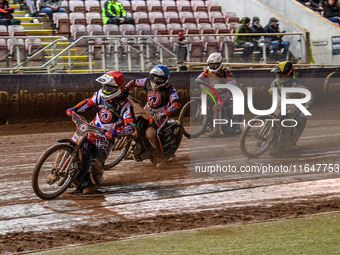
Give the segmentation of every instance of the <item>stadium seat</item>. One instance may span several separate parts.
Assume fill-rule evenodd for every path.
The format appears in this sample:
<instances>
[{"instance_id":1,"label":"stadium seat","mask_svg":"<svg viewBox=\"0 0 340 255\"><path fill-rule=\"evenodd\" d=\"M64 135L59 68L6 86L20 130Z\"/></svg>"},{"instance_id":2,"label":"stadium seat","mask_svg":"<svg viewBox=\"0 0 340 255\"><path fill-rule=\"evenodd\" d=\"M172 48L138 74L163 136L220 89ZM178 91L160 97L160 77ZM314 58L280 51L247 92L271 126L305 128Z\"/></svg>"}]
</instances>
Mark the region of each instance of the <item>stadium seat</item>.
<instances>
[{"instance_id":1,"label":"stadium seat","mask_svg":"<svg viewBox=\"0 0 340 255\"><path fill-rule=\"evenodd\" d=\"M179 16L177 12L165 12L164 15L165 20L166 18L167 23L169 23L169 19L172 18L179 18Z\"/></svg>"},{"instance_id":2,"label":"stadium seat","mask_svg":"<svg viewBox=\"0 0 340 255\"><path fill-rule=\"evenodd\" d=\"M160 30L167 30L167 28L165 24L161 24L159 23L157 24L152 24L151 27L154 34L157 34L157 31Z\"/></svg>"},{"instance_id":3,"label":"stadium seat","mask_svg":"<svg viewBox=\"0 0 340 255\"><path fill-rule=\"evenodd\" d=\"M198 7L205 7L203 8L206 12L207 8L204 2L204 1L199 0L197 1L191 1L191 6L193 7L193 11L195 12L198 11ZM200 10L202 10L201 8Z\"/></svg>"},{"instance_id":4,"label":"stadium seat","mask_svg":"<svg viewBox=\"0 0 340 255\"><path fill-rule=\"evenodd\" d=\"M227 24L229 30L232 31L230 30L235 30L242 24L238 23L231 23Z\"/></svg>"},{"instance_id":5,"label":"stadium seat","mask_svg":"<svg viewBox=\"0 0 340 255\"><path fill-rule=\"evenodd\" d=\"M189 30L193 30L197 29L197 25L192 23L185 23L184 22L183 27L184 32L185 32Z\"/></svg>"},{"instance_id":6,"label":"stadium seat","mask_svg":"<svg viewBox=\"0 0 340 255\"><path fill-rule=\"evenodd\" d=\"M100 2L96 0L87 0L85 3L86 11L88 12L92 12L101 13L102 11L102 9L100 5Z\"/></svg>"},{"instance_id":7,"label":"stadium seat","mask_svg":"<svg viewBox=\"0 0 340 255\"><path fill-rule=\"evenodd\" d=\"M181 12L192 12L192 7L189 1L177 1L176 3L178 11Z\"/></svg>"},{"instance_id":8,"label":"stadium seat","mask_svg":"<svg viewBox=\"0 0 340 255\"><path fill-rule=\"evenodd\" d=\"M149 12L149 16L151 23L155 23L155 21L158 23L163 23L163 21L162 20L164 17L162 12ZM161 20L162 22L160 22ZM164 21L165 23L165 20Z\"/></svg>"},{"instance_id":9,"label":"stadium seat","mask_svg":"<svg viewBox=\"0 0 340 255\"><path fill-rule=\"evenodd\" d=\"M118 35L120 34L119 27L118 25L112 24L106 24L104 25L103 26L103 31L105 35Z\"/></svg>"},{"instance_id":10,"label":"stadium seat","mask_svg":"<svg viewBox=\"0 0 340 255\"><path fill-rule=\"evenodd\" d=\"M102 22L101 14L94 12L88 12L90 13L86 13L85 16L87 24L96 24L103 25L103 20Z\"/></svg>"},{"instance_id":11,"label":"stadium seat","mask_svg":"<svg viewBox=\"0 0 340 255\"><path fill-rule=\"evenodd\" d=\"M190 60L193 61L202 61L203 56L204 52L204 46L201 38L199 37L200 33L198 29L191 29L193 30L188 30L187 29L186 34L189 35L197 34L197 36L191 37L187 37L187 39L189 43L189 48L188 46Z\"/></svg>"},{"instance_id":12,"label":"stadium seat","mask_svg":"<svg viewBox=\"0 0 340 255\"><path fill-rule=\"evenodd\" d=\"M155 41L156 41L162 45L163 46L167 48L171 48L171 44L169 38L167 37L165 35L168 35L168 31L166 30L157 30L157 35L164 35L164 36L160 37L155 37ZM157 47L159 51L159 49L161 47Z\"/></svg>"},{"instance_id":13,"label":"stadium seat","mask_svg":"<svg viewBox=\"0 0 340 255\"><path fill-rule=\"evenodd\" d=\"M87 25L87 22L85 18L85 14L80 12L72 12L74 13L70 13L69 16L71 24L72 25L81 24L85 26Z\"/></svg>"},{"instance_id":14,"label":"stadium seat","mask_svg":"<svg viewBox=\"0 0 340 255\"><path fill-rule=\"evenodd\" d=\"M132 1L131 3L132 9L134 12L137 11L142 11L147 12L147 7L145 1Z\"/></svg>"},{"instance_id":15,"label":"stadium seat","mask_svg":"<svg viewBox=\"0 0 340 255\"><path fill-rule=\"evenodd\" d=\"M69 2L64 0L61 2L61 6L60 7L65 9L67 14L68 12L69 14L70 9L69 11Z\"/></svg>"},{"instance_id":16,"label":"stadium seat","mask_svg":"<svg viewBox=\"0 0 340 255\"><path fill-rule=\"evenodd\" d=\"M226 19L226 23L229 23L227 24L232 23L240 23L240 21L239 17L229 17L227 18Z\"/></svg>"},{"instance_id":17,"label":"stadium seat","mask_svg":"<svg viewBox=\"0 0 340 255\"><path fill-rule=\"evenodd\" d=\"M153 0L149 1L146 1L146 2L148 9L149 12L160 11L162 12L162 5L160 1L158 0Z\"/></svg>"},{"instance_id":18,"label":"stadium seat","mask_svg":"<svg viewBox=\"0 0 340 255\"><path fill-rule=\"evenodd\" d=\"M153 32L150 25L146 24L138 24L135 26L137 34L140 35L152 35L153 33Z\"/></svg>"},{"instance_id":19,"label":"stadium seat","mask_svg":"<svg viewBox=\"0 0 340 255\"><path fill-rule=\"evenodd\" d=\"M211 22L212 22L214 18L224 18L221 12L209 12L209 18Z\"/></svg>"},{"instance_id":20,"label":"stadium seat","mask_svg":"<svg viewBox=\"0 0 340 255\"><path fill-rule=\"evenodd\" d=\"M197 26L197 27L200 31L208 29L210 29L208 30L212 29L212 25L209 23L199 23Z\"/></svg>"},{"instance_id":21,"label":"stadium seat","mask_svg":"<svg viewBox=\"0 0 340 255\"><path fill-rule=\"evenodd\" d=\"M82 24L75 24L70 26L71 37L75 40L79 39L80 37L87 34L86 26ZM78 42L77 43L76 45L80 47L88 45L87 44L87 40L85 39L83 39Z\"/></svg>"},{"instance_id":22,"label":"stadium seat","mask_svg":"<svg viewBox=\"0 0 340 255\"><path fill-rule=\"evenodd\" d=\"M43 48L42 42L40 38L29 38L25 40L25 48L29 56L31 56L33 55L41 49ZM44 52L42 51L37 55L30 59L30 60L41 61L44 59Z\"/></svg>"},{"instance_id":23,"label":"stadium seat","mask_svg":"<svg viewBox=\"0 0 340 255\"><path fill-rule=\"evenodd\" d=\"M184 19L187 18L194 18L194 16L192 12L181 12L179 13L179 17L182 21L182 23L184 23Z\"/></svg>"},{"instance_id":24,"label":"stadium seat","mask_svg":"<svg viewBox=\"0 0 340 255\"><path fill-rule=\"evenodd\" d=\"M12 60L15 61L19 60L19 62L23 62L26 57L26 53L24 41L23 39L9 39L7 40L7 44L8 50L10 55L12 55ZM18 47L19 49L19 55L18 52Z\"/></svg>"},{"instance_id":25,"label":"stadium seat","mask_svg":"<svg viewBox=\"0 0 340 255\"><path fill-rule=\"evenodd\" d=\"M147 19L148 19L148 14L145 12L134 12L133 15L134 21L135 19L136 24L140 23L139 20L140 18Z\"/></svg>"},{"instance_id":26,"label":"stadium seat","mask_svg":"<svg viewBox=\"0 0 340 255\"><path fill-rule=\"evenodd\" d=\"M216 23L212 24L213 28L217 33L217 30L222 29L226 30L227 29L227 25L224 23Z\"/></svg>"},{"instance_id":27,"label":"stadium seat","mask_svg":"<svg viewBox=\"0 0 340 255\"><path fill-rule=\"evenodd\" d=\"M194 14L194 18L198 19L203 18L209 18L208 14L205 12L195 12Z\"/></svg>"},{"instance_id":28,"label":"stadium seat","mask_svg":"<svg viewBox=\"0 0 340 255\"><path fill-rule=\"evenodd\" d=\"M177 2L173 1L165 0L167 1L162 1L163 12L168 12L173 11L177 12L177 8L176 3Z\"/></svg>"},{"instance_id":29,"label":"stadium seat","mask_svg":"<svg viewBox=\"0 0 340 255\"><path fill-rule=\"evenodd\" d=\"M237 17L236 13L234 12L225 12L225 15L224 15L226 19L229 17Z\"/></svg>"},{"instance_id":30,"label":"stadium seat","mask_svg":"<svg viewBox=\"0 0 340 255\"><path fill-rule=\"evenodd\" d=\"M167 29L169 32L170 35L171 33L171 31L174 30L182 30L182 25L180 24L174 23L170 23L167 25Z\"/></svg>"},{"instance_id":31,"label":"stadium seat","mask_svg":"<svg viewBox=\"0 0 340 255\"><path fill-rule=\"evenodd\" d=\"M59 34L69 34L70 32L70 22L69 15L66 13L56 12L54 13L53 14L53 18L54 22L56 25Z\"/></svg>"},{"instance_id":32,"label":"stadium seat","mask_svg":"<svg viewBox=\"0 0 340 255\"><path fill-rule=\"evenodd\" d=\"M0 25L0 36L8 36L9 34L7 30L7 26L4 25Z\"/></svg>"},{"instance_id":33,"label":"stadium seat","mask_svg":"<svg viewBox=\"0 0 340 255\"><path fill-rule=\"evenodd\" d=\"M222 12L221 6L217 5L219 6L209 6L208 8L208 12Z\"/></svg>"},{"instance_id":34,"label":"stadium seat","mask_svg":"<svg viewBox=\"0 0 340 255\"><path fill-rule=\"evenodd\" d=\"M8 30L9 36L27 36L27 32L24 31L24 26L20 25L10 25L9 27L8 25Z\"/></svg>"},{"instance_id":35,"label":"stadium seat","mask_svg":"<svg viewBox=\"0 0 340 255\"><path fill-rule=\"evenodd\" d=\"M129 1L121 1L122 4L125 10L126 7L131 7L131 2ZM106 0L103 0L105 1L101 1L105 3Z\"/></svg>"},{"instance_id":36,"label":"stadium seat","mask_svg":"<svg viewBox=\"0 0 340 255\"><path fill-rule=\"evenodd\" d=\"M202 36L202 39L204 47L204 51L208 57L211 53L217 52L221 49L220 48L217 38L214 36ZM216 32L212 29L205 29L200 32L204 35L207 34L213 34Z\"/></svg>"},{"instance_id":37,"label":"stadium seat","mask_svg":"<svg viewBox=\"0 0 340 255\"><path fill-rule=\"evenodd\" d=\"M0 39L0 62L7 61L8 59L8 50L7 43L5 39Z\"/></svg>"},{"instance_id":38,"label":"stadium seat","mask_svg":"<svg viewBox=\"0 0 340 255\"><path fill-rule=\"evenodd\" d=\"M226 24L225 19L222 17L215 17L212 19L212 23L219 23Z\"/></svg>"},{"instance_id":39,"label":"stadium seat","mask_svg":"<svg viewBox=\"0 0 340 255\"><path fill-rule=\"evenodd\" d=\"M69 2L70 13L71 12L80 12L85 14L86 13L86 9L84 5L84 2L83 1L71 0Z\"/></svg>"},{"instance_id":40,"label":"stadium seat","mask_svg":"<svg viewBox=\"0 0 340 255\"><path fill-rule=\"evenodd\" d=\"M87 25L86 29L89 36L90 35L104 35L103 27L101 25L97 24L89 24L91 25Z\"/></svg>"},{"instance_id":41,"label":"stadium seat","mask_svg":"<svg viewBox=\"0 0 340 255\"><path fill-rule=\"evenodd\" d=\"M136 34L135 26L131 24L123 24L119 26L120 31L122 35L132 35Z\"/></svg>"}]
</instances>

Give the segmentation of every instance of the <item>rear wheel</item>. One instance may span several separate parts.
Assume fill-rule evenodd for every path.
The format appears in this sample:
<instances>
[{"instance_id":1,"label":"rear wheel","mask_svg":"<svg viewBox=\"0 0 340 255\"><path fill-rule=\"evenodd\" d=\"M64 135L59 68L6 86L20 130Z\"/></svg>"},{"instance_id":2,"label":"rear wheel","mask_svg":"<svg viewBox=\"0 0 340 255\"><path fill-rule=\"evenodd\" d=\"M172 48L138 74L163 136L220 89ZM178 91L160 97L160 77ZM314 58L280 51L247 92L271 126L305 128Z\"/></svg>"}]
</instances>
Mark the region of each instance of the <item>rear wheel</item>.
<instances>
[{"instance_id":1,"label":"rear wheel","mask_svg":"<svg viewBox=\"0 0 340 255\"><path fill-rule=\"evenodd\" d=\"M73 147L67 144L56 144L49 148L40 158L35 167L32 178L32 183L33 189L36 195L41 198L47 200L56 198L65 192L67 188L71 185L72 180L78 169L78 165L73 154Z\"/></svg>"},{"instance_id":2,"label":"rear wheel","mask_svg":"<svg viewBox=\"0 0 340 255\"><path fill-rule=\"evenodd\" d=\"M242 153L246 156L250 158L258 157L259 156L269 149L272 142L273 137L274 133L274 127L271 127L275 124L271 121L272 117L270 116L258 116L247 122L249 123L242 133L240 144Z\"/></svg>"},{"instance_id":3,"label":"rear wheel","mask_svg":"<svg viewBox=\"0 0 340 255\"><path fill-rule=\"evenodd\" d=\"M195 98L186 103L182 109L179 116L179 123L181 127L183 135L184 135L189 138L196 138L203 134L205 131L208 125L208 120L207 115L202 115L201 111L202 109L201 103L201 99L199 98Z\"/></svg>"},{"instance_id":4,"label":"rear wheel","mask_svg":"<svg viewBox=\"0 0 340 255\"><path fill-rule=\"evenodd\" d=\"M124 159L128 152L131 144L131 139L127 138L129 137L124 137L122 138L116 139L115 143L108 157L105 162L104 169L107 170L112 168L122 161Z\"/></svg>"}]
</instances>

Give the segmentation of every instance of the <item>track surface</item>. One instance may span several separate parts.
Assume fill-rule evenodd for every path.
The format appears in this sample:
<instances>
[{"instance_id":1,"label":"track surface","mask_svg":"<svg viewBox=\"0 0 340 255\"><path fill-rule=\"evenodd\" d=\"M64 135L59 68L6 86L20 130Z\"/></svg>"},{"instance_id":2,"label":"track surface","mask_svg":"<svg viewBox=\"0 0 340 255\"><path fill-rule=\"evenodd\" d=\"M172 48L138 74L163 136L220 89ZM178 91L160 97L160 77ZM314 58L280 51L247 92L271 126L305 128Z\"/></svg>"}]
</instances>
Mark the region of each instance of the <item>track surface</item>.
<instances>
[{"instance_id":1,"label":"track surface","mask_svg":"<svg viewBox=\"0 0 340 255\"><path fill-rule=\"evenodd\" d=\"M42 152L60 138L69 138L72 134L72 123L65 123L44 123L46 124L0 126L1 142L0 153L1 157L0 166L1 185L0 190L0 253L7 254L24 252L96 241L110 240L143 234L155 233L232 223L259 221L298 216L323 212L338 211L340 207L340 184L337 178L340 174L328 173L313 173L257 174L212 175L194 178L190 175L190 142L185 137L177 153L178 161L170 163L167 169L157 170L147 161L140 163L128 160L124 161L113 170L105 172L104 184L99 190L99 194L87 195L66 193L58 199L51 201L44 201L35 196L31 187L31 175L35 164ZM221 163L228 163L236 166L264 164L316 164L325 163L339 164L340 144L340 119L336 109L326 111L320 109L314 111L298 144L300 148L296 153L281 159L274 159L266 153L257 159L248 159L241 154L239 147L239 137L222 138L226 145L222 157L213 159ZM205 154L217 147L216 140L205 139L205 143L195 144L191 152L200 151ZM53 130L66 131L57 133ZM53 133L43 133L47 130ZM62 130L59 125L64 125Z\"/></svg>"}]
</instances>

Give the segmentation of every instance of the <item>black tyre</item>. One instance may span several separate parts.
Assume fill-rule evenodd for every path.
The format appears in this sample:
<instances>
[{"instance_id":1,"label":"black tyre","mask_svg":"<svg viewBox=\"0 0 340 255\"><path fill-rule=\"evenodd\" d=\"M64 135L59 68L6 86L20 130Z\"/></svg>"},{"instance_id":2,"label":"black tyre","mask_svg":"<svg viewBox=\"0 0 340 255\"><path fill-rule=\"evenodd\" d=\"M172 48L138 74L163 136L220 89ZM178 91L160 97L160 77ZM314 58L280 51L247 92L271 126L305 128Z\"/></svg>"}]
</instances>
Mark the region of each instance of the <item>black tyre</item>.
<instances>
[{"instance_id":1,"label":"black tyre","mask_svg":"<svg viewBox=\"0 0 340 255\"><path fill-rule=\"evenodd\" d=\"M32 186L34 191L37 196L43 199L47 200L54 199L63 194L66 190L71 184L74 176L77 172L78 168L78 165L73 156L73 147L67 144L56 144L51 147L41 156L36 165L33 172L32 181Z\"/></svg>"},{"instance_id":2,"label":"black tyre","mask_svg":"<svg viewBox=\"0 0 340 255\"><path fill-rule=\"evenodd\" d=\"M116 140L110 153L108 157L105 162L104 169L107 170L111 169L112 168L122 161L124 159L128 152L131 144L131 139L127 138L129 137L125 137Z\"/></svg>"},{"instance_id":3,"label":"black tyre","mask_svg":"<svg viewBox=\"0 0 340 255\"><path fill-rule=\"evenodd\" d=\"M240 143L242 153L246 156L250 158L258 157L269 149L272 142L273 137L274 133L274 127L272 127L273 123L271 120L273 118L270 116L257 116L250 121L251 127L249 124L242 133Z\"/></svg>"},{"instance_id":4,"label":"black tyre","mask_svg":"<svg viewBox=\"0 0 340 255\"><path fill-rule=\"evenodd\" d=\"M181 127L183 135L189 138L196 138L203 134L205 131L208 125L208 120L207 115L202 115L201 112L201 99L199 98L195 98L186 103L182 109L179 116L179 123Z\"/></svg>"}]
</instances>

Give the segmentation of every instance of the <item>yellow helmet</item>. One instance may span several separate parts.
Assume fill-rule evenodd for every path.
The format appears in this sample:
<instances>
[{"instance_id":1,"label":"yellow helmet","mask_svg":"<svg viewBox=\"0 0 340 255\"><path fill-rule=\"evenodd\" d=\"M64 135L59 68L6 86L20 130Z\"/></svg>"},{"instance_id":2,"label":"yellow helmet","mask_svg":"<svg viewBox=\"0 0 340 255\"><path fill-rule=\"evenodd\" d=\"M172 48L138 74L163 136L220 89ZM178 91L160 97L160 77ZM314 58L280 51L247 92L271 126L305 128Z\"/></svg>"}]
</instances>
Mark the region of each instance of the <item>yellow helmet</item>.
<instances>
[{"instance_id":1,"label":"yellow helmet","mask_svg":"<svg viewBox=\"0 0 340 255\"><path fill-rule=\"evenodd\" d=\"M281 62L272 69L271 72L277 73L281 73L287 77L291 75L293 75L293 71L294 69L293 64L289 61L284 61L282 62Z\"/></svg>"}]
</instances>

